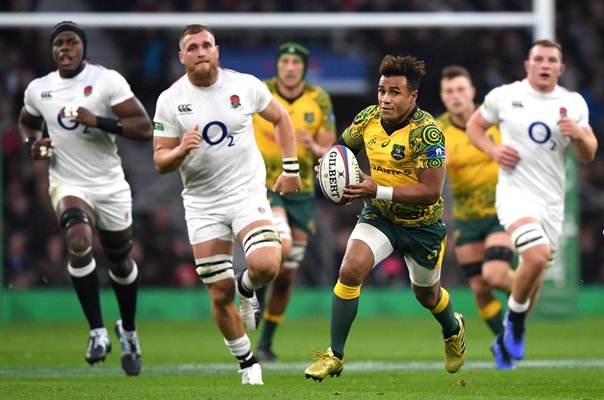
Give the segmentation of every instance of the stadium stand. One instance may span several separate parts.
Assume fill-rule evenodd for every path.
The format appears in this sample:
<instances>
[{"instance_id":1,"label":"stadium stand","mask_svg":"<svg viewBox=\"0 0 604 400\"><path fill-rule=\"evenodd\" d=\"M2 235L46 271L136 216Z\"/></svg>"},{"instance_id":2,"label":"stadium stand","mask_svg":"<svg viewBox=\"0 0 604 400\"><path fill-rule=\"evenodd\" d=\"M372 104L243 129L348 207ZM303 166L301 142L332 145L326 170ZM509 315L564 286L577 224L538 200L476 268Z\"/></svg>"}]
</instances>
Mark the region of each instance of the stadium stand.
<instances>
[{"instance_id":1,"label":"stadium stand","mask_svg":"<svg viewBox=\"0 0 604 400\"><path fill-rule=\"evenodd\" d=\"M65 249L48 200L46 166L41 162L32 163L25 155L17 127L18 112L22 108L23 90L31 80L53 70L44 29L1 29L0 38L0 134L2 142L4 284L12 288L70 285L65 266ZM429 72L422 83L422 107L436 114L443 110L438 94L438 81L441 67L453 63L465 65L475 79L479 100L490 88L523 77L522 62L531 39L530 32L520 29L445 29L393 29L387 28L316 32L246 31L246 35L227 30L219 32L220 44L229 51L267 46L294 38L311 47L321 44L332 50L361 55L366 61L368 76L372 76L381 57L387 53L409 53L425 59ZM190 267L192 258L183 226L180 201L173 194L181 191L178 176L161 177L153 170L151 145L120 142L120 150L133 187L135 202L135 236L134 256L140 268L143 286L190 286L199 284ZM282 2L274 0L252 1L226 0L140 0L129 2L113 0L69 1L69 8L101 12L262 12L493 11L523 11L531 3L519 0L447 0L397 2L393 0L301 0ZM583 94L589 103L591 124L601 141L604 130L604 3L584 0L557 4L556 34L564 49L567 68L561 84ZM180 69L175 67L177 30L147 29L134 31L92 29L89 41L102 42L103 53L91 54L92 61L120 70L132 84L133 90L153 116L156 96L178 76ZM337 275L337 269L358 208L331 206L319 196L318 233L312 240L296 284L310 286L331 286ZM581 278L585 284L604 284L604 248L601 244L604 221L604 160L601 149L596 162L580 169L581 199ZM350 110L360 109L359 105L373 103L375 97L372 82L363 96L333 94L339 133L351 122ZM394 260L389 260L373 273L367 285L407 285L405 267ZM44 11L49 2L42 0L11 0L0 4L0 12ZM448 286L464 283L457 268L445 269L443 280ZM453 266L455 262L452 249L448 251L446 263Z\"/></svg>"}]
</instances>

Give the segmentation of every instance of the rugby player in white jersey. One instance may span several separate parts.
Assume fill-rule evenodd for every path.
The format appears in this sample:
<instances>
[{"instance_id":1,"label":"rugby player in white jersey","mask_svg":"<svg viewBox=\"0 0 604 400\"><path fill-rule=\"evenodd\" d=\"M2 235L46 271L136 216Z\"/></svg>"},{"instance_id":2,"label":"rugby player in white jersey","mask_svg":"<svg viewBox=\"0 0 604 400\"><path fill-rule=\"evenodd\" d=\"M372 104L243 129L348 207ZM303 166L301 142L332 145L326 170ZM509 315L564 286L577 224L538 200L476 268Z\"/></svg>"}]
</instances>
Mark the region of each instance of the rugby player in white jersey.
<instances>
[{"instance_id":1,"label":"rugby player in white jersey","mask_svg":"<svg viewBox=\"0 0 604 400\"><path fill-rule=\"evenodd\" d=\"M594 159L597 148L597 140L589 124L587 104L581 96L558 85L558 79L565 70L561 46L556 42L549 40L540 40L533 43L524 64L527 75L526 79L493 89L486 97L484 102L467 123L466 131L472 143L499 163L500 169L496 195L496 208L501 223L507 230L521 257L514 279L504 324L505 328L500 341L512 358L518 360L524 358L525 346L525 321L527 314L536 302L545 268L552 263L560 237L564 212L565 176L565 164L570 146L579 162L588 163ZM486 130L494 124L499 124L502 136L501 146L491 142L485 134Z\"/></svg>"},{"instance_id":2,"label":"rugby player in white jersey","mask_svg":"<svg viewBox=\"0 0 604 400\"><path fill-rule=\"evenodd\" d=\"M256 144L252 124L253 113L258 113L273 124L283 159L283 172L277 180L273 190L283 195L299 191L301 185L293 125L287 112L271 94L265 85L255 77L219 67L219 50L212 29L204 25L189 25L183 29L179 41L180 48L179 57L187 72L158 98L154 120L154 162L159 173L168 173L179 169L185 187L182 193L189 238L192 246L198 273L208 289L212 304L212 315L231 353L239 361L243 384L263 384L261 367L251 351L251 343L243 329L256 330L261 311L254 291L276 278L281 262L281 245L266 194L264 161ZM232 262L234 236L242 246L246 257L247 268L235 278ZM237 291L240 305L239 311L233 298Z\"/></svg>"},{"instance_id":3,"label":"rugby player in white jersey","mask_svg":"<svg viewBox=\"0 0 604 400\"><path fill-rule=\"evenodd\" d=\"M132 92L128 83L118 72L86 62L87 36L76 23L65 21L55 25L50 35L51 53L58 70L32 81L25 91L24 106L20 114L19 125L29 155L35 160L49 160L49 194L69 251L68 271L90 328L90 336L85 358L91 365L104 360L111 349L111 343L103 321L99 295L99 283L93 251L93 232L95 228L110 266L110 280L118 302L121 318L114 327L122 346L122 367L127 375L138 375L141 369L142 357L135 325L138 269L130 254L132 243L132 200L130 187L125 178L115 142L117 135L136 140L149 140L152 136L152 123L144 108ZM49 135L41 134L46 129Z\"/></svg>"}]
</instances>

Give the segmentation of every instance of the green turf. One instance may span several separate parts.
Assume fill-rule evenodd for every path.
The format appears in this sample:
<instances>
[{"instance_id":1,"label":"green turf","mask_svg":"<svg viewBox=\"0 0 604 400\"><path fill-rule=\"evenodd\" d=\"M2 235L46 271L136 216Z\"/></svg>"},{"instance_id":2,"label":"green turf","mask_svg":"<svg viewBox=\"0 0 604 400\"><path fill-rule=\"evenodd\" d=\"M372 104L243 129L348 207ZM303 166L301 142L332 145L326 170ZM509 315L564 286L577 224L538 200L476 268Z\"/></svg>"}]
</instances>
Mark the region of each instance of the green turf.
<instances>
[{"instance_id":1,"label":"green turf","mask_svg":"<svg viewBox=\"0 0 604 400\"><path fill-rule=\"evenodd\" d=\"M141 377L125 377L119 366L119 345L113 334L114 349L104 364L90 367L83 361L87 332L85 324L12 324L0 328L0 399L300 399L506 399L604 399L604 348L601 339L604 328L604 319L593 318L557 323L541 321L530 322L528 326L526 360L519 363L517 371L494 371L489 348L491 335L482 322L473 319L467 320L467 363L457 375L447 374L442 367L443 347L436 322L427 315L423 319L358 319L353 327L346 350L345 369L340 378L327 378L321 383L304 379L303 370L311 362L307 352L311 347L325 348L328 344L328 320L287 320L278 332L274 347L283 362L264 366L264 387L241 386L236 364L226 349L214 325L208 321L175 323L142 321L139 325L144 362ZM254 343L258 334L250 334Z\"/></svg>"}]
</instances>

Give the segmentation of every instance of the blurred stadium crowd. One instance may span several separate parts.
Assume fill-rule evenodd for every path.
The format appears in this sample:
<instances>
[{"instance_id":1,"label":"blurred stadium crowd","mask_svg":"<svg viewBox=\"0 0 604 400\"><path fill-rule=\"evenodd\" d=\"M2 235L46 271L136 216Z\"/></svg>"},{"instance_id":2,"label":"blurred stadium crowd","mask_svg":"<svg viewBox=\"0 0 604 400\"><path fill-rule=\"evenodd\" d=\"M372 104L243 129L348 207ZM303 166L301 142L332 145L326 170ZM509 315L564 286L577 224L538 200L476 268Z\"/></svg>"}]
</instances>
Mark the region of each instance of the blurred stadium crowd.
<instances>
[{"instance_id":1,"label":"blurred stadium crowd","mask_svg":"<svg viewBox=\"0 0 604 400\"><path fill-rule=\"evenodd\" d=\"M0 29L0 132L2 144L4 284L15 289L21 288L71 285L66 270L66 249L50 206L47 190L47 165L43 162L31 162L25 154L17 125L18 115L23 103L23 91L31 80L54 69L46 29ZM310 47L320 44L334 50L354 53L366 59L370 90L364 96L332 95L339 133L348 125L356 112L375 102L374 83L377 78L377 65L384 54L412 54L426 61L428 72L421 85L419 105L436 116L444 110L438 95L440 69L452 63L466 66L472 74L478 90L478 102L493 87L524 77L523 61L533 36L526 29L383 29L292 32L276 30L240 32L225 30L216 32L219 44L231 51L238 48L254 49L259 46L276 46L284 40L296 40ZM291 1L263 0L139 0L128 2L113 0L75 1L88 11L161 12L273 12L484 11L526 11L532 2L517 0L416 0L404 2L392 0L300 0ZM153 176L143 183L132 182L135 205L134 243L133 254L139 266L142 286L199 286L179 204L178 190L155 189L163 194L160 200L141 195L141 189L160 176ZM604 1L577 0L572 2L558 2L556 9L556 36L563 46L567 70L561 80L563 85L582 94L590 106L590 121L602 146L604 136ZM156 96L183 72L176 55L178 29L121 29L99 32L120 61L120 70L152 116L154 112ZM338 266L360 207L337 207L328 205L318 193L317 221L318 233L311 241L296 284L310 286L331 286L336 279ZM604 284L604 249L601 232L604 225L604 158L601 149L595 163L580 169L580 213L581 279L586 284ZM408 280L404 264L393 258L384 261L372 274L366 285L406 285ZM126 172L132 179L142 163L153 170L151 143L122 154ZM446 256L443 280L447 286L464 283L451 247ZM9 0L0 4L0 12L39 11L44 0ZM89 48L95 49L95 39L89 39ZM92 59L103 65L105 60Z\"/></svg>"}]
</instances>

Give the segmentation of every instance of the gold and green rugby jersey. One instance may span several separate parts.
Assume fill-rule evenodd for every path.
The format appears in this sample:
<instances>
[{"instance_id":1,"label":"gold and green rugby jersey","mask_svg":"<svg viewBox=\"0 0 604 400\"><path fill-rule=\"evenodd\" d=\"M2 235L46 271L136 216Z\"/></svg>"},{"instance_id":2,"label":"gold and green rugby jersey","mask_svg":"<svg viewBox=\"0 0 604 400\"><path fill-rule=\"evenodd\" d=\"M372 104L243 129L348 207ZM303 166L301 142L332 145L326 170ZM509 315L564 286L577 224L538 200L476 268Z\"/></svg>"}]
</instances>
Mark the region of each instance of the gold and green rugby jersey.
<instances>
[{"instance_id":1,"label":"gold and green rugby jersey","mask_svg":"<svg viewBox=\"0 0 604 400\"><path fill-rule=\"evenodd\" d=\"M441 129L430 114L416 107L408 119L388 132L382 125L380 108L376 105L365 108L356 116L351 126L344 131L342 138L345 144L355 152L365 148L370 165L372 178L378 185L395 187L412 185L420 182L416 173L418 169L440 168L445 166L445 156L444 137ZM400 203L384 200L370 199L371 204L381 212L384 217L399 225L417 227L433 224L440 219L443 209L443 197L431 205Z\"/></svg>"},{"instance_id":2,"label":"gold and green rugby jersey","mask_svg":"<svg viewBox=\"0 0 604 400\"><path fill-rule=\"evenodd\" d=\"M335 120L331 98L324 90L313 84L306 82L303 92L300 96L291 102L281 96L278 92L276 84L276 77L264 82L273 95L287 110L292 120L295 132L301 129L307 131L313 138L321 131L328 131L335 132ZM274 135L273 125L255 113L253 121L256 141L263 156L267 171L267 188L271 189L282 172L282 157ZM302 186L300 192L314 192L314 171L315 159L311 150L299 144L297 150Z\"/></svg>"},{"instance_id":3,"label":"gold and green rugby jersey","mask_svg":"<svg viewBox=\"0 0 604 400\"><path fill-rule=\"evenodd\" d=\"M496 215L495 200L495 192L498 179L499 165L487 155L472 145L464 129L453 124L447 111L437 119L446 139L446 150L447 158L446 162L447 172L453 196L453 218L460 220L476 220ZM500 133L497 127L493 126L487 132L491 140L500 144Z\"/></svg>"}]
</instances>

